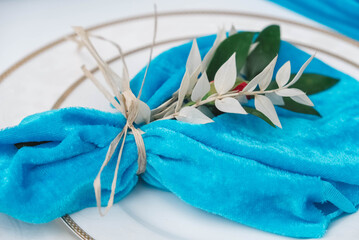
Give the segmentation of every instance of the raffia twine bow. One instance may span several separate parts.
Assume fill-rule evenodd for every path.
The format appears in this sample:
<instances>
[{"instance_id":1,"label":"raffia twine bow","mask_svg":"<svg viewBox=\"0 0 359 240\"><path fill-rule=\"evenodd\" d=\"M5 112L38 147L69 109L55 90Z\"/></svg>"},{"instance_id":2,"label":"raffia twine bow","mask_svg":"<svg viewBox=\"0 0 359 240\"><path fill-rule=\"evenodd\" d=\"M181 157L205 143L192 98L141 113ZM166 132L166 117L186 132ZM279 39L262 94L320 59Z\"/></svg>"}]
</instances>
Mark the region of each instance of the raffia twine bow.
<instances>
[{"instance_id":1,"label":"raffia twine bow","mask_svg":"<svg viewBox=\"0 0 359 240\"><path fill-rule=\"evenodd\" d=\"M111 143L106 155L105 161L103 163L98 174L95 179L93 184L94 186L97 204L99 211L101 215L105 215L113 205L116 186L118 171L120 162L122 155L127 134L132 133L134 137L136 143L138 155L138 168L137 173L138 175L145 172L146 164L146 152L141 130L136 128L133 124L138 114L138 102L136 98L132 92L126 92L123 93L126 111L125 118L126 116L127 121L121 132L119 133ZM111 192L107 207L106 206L105 211L106 212L102 213L101 208L101 174L104 168L108 163L111 159L121 141L122 140L121 147L120 147L113 179L111 187Z\"/></svg>"},{"instance_id":2,"label":"raffia twine bow","mask_svg":"<svg viewBox=\"0 0 359 240\"><path fill-rule=\"evenodd\" d=\"M111 143L107 152L106 157L93 183L96 199L98 209L101 216L105 216L113 205L118 174L119 167L125 143L126 138L128 134L133 134L137 148L138 156L138 167L137 174L145 173L146 165L146 153L144 141L142 135L144 132L140 129L135 127L134 124L149 123L151 116L151 111L147 104L141 101L140 98L152 56L157 30L157 12L156 5L154 14L155 20L153 40L148 63L141 86L139 93L137 97L133 94L129 84L130 81L127 67L121 47L116 43L99 36L91 35L93 37L110 43L118 49L123 65L123 73L121 77L115 73L99 55L92 44L89 38L89 34L81 27L74 27L74 29L80 39L75 41L79 44L79 49L84 45L97 62L98 66L111 90L112 94L103 86L85 66L82 67L85 76L89 78L115 108L124 115L126 119L126 123L120 133L114 139ZM104 212L101 209L101 173L112 158L120 142L121 144L117 158L117 162L111 187L111 194Z\"/></svg>"}]
</instances>

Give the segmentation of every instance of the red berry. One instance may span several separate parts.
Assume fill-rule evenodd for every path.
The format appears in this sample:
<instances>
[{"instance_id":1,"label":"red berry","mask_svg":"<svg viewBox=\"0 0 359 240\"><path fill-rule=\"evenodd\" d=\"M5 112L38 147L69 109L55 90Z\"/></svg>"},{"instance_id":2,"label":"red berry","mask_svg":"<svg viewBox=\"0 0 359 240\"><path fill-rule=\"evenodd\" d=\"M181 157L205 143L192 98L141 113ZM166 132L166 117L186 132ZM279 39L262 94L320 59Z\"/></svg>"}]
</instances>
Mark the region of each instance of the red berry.
<instances>
[{"instance_id":1,"label":"red berry","mask_svg":"<svg viewBox=\"0 0 359 240\"><path fill-rule=\"evenodd\" d=\"M245 82L243 82L241 83L234 88L233 91L241 92L247 85L247 83Z\"/></svg>"}]
</instances>

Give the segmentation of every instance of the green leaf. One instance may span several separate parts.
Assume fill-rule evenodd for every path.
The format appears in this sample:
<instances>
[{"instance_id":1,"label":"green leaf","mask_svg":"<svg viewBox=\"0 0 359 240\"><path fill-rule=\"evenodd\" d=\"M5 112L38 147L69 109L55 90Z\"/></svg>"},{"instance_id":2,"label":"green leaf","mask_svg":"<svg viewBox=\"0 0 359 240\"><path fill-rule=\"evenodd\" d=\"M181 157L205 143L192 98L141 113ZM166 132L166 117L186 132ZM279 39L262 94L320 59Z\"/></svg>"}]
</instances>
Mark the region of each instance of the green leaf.
<instances>
[{"instance_id":1,"label":"green leaf","mask_svg":"<svg viewBox=\"0 0 359 240\"><path fill-rule=\"evenodd\" d=\"M301 90L307 94L307 95L311 95L326 90L330 88L339 82L339 80L334 78L318 74L308 73L304 74L303 74L297 82L290 87L293 88L297 88ZM295 75L296 74L292 74L290 79L293 79Z\"/></svg>"},{"instance_id":2,"label":"green leaf","mask_svg":"<svg viewBox=\"0 0 359 240\"><path fill-rule=\"evenodd\" d=\"M280 27L277 25L270 25L261 32L258 36L255 42L259 42L257 46L251 53L247 58L245 70L246 74L248 80L250 80L262 71L273 59L277 55L279 51L280 45Z\"/></svg>"},{"instance_id":3,"label":"green leaf","mask_svg":"<svg viewBox=\"0 0 359 240\"><path fill-rule=\"evenodd\" d=\"M211 111L214 116L217 116L223 114L223 112L222 112L215 107L214 102L213 102L210 104L207 103L206 105L210 111Z\"/></svg>"},{"instance_id":4,"label":"green leaf","mask_svg":"<svg viewBox=\"0 0 359 240\"><path fill-rule=\"evenodd\" d=\"M276 127L269 118L264 115L264 114L257 110L253 108L245 106L242 107L247 111L247 113L251 114L260 118L269 124L273 127L275 128Z\"/></svg>"},{"instance_id":5,"label":"green leaf","mask_svg":"<svg viewBox=\"0 0 359 240\"><path fill-rule=\"evenodd\" d=\"M240 32L229 37L222 42L218 47L208 67L207 71L207 75L209 80L213 80L216 73L221 66L231 57L234 52L236 52L236 61L237 73L239 73L242 68L245 64L248 53L255 32Z\"/></svg>"},{"instance_id":6,"label":"green leaf","mask_svg":"<svg viewBox=\"0 0 359 240\"><path fill-rule=\"evenodd\" d=\"M308 73L303 73L302 75L297 82L290 87L291 88L297 88L309 95L315 94L326 90L330 88L339 82L339 80L331 77L318 74ZM278 84L274 81L273 80L267 89L270 90L278 88ZM291 74L290 81L294 78L295 74Z\"/></svg>"},{"instance_id":7,"label":"green leaf","mask_svg":"<svg viewBox=\"0 0 359 240\"><path fill-rule=\"evenodd\" d=\"M283 97L283 98L285 105L283 106L278 106L280 107L294 112L306 114L315 115L321 117L320 113L313 107L301 104L296 102L290 98L288 97Z\"/></svg>"}]
</instances>

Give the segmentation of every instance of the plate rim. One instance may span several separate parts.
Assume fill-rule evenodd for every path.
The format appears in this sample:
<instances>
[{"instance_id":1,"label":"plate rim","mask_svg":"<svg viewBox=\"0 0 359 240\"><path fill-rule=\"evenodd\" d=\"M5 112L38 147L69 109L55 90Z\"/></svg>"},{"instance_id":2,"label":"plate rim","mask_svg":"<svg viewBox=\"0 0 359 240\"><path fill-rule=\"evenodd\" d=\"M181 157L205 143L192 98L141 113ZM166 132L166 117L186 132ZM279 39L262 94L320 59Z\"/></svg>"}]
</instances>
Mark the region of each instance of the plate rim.
<instances>
[{"instance_id":1,"label":"plate rim","mask_svg":"<svg viewBox=\"0 0 359 240\"><path fill-rule=\"evenodd\" d=\"M158 12L157 15L158 18L169 16L192 15L231 15L239 17L260 18L266 20L276 21L298 26L327 34L333 37L337 38L357 47L359 47L359 41L350 38L340 33L333 30L329 30L313 26L305 23L297 22L283 18L270 16L271 15L258 14L242 11L214 10L181 10L177 11L168 11ZM11 74L16 70L26 63L42 53L62 43L70 38L75 37L76 33L72 33L59 38L32 52L19 60L9 67L4 71L0 75L0 84ZM121 24L127 22L142 20L155 17L153 13L147 13L118 19L102 23L85 28L88 32L107 27L112 25Z\"/></svg>"}]
</instances>

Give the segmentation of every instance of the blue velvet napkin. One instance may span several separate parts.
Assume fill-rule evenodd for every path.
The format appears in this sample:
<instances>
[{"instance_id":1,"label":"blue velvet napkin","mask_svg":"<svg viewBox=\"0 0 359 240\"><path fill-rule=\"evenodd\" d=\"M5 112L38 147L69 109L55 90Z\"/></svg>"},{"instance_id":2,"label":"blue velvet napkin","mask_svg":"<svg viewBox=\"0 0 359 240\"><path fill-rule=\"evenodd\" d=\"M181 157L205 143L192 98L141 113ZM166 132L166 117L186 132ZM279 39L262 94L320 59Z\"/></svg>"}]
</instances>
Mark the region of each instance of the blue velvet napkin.
<instances>
[{"instance_id":1,"label":"blue velvet napkin","mask_svg":"<svg viewBox=\"0 0 359 240\"><path fill-rule=\"evenodd\" d=\"M315 59L309 66L306 72L318 73L340 78L339 84L324 92L310 96L323 118L299 114L277 109L284 129L273 128L262 120L250 115L223 114L215 118L213 124L195 125L173 120L157 121L141 127L147 154L147 169L141 178L151 185L172 192L184 201L201 209L262 230L293 237L322 237L332 220L343 213L354 213L359 203L359 149L357 145L359 138L359 82ZM96 206L93 182L105 157L109 144L120 131L126 121L121 114L82 108L68 108L33 115L26 118L17 126L0 131L0 211L23 221L34 223L43 223L84 208ZM188 43L165 52L153 60L141 99L154 108L170 97L178 88L184 72L185 63L192 44ZM132 135L127 138L119 170L115 199L117 201L125 197L137 183L137 149ZM306 53L282 41L278 62L279 67L290 59L293 73L297 72L308 57ZM107 205L116 160L112 159L102 174L102 204ZM202 57L213 44L214 35L197 39ZM138 91L144 73L144 69L130 82L134 93ZM17 148L14 144L25 142L46 142L37 146Z\"/></svg>"},{"instance_id":2,"label":"blue velvet napkin","mask_svg":"<svg viewBox=\"0 0 359 240\"><path fill-rule=\"evenodd\" d=\"M359 41L359 1L357 0L291 0L269 0L290 9L312 19L333 29L341 33Z\"/></svg>"}]
</instances>

